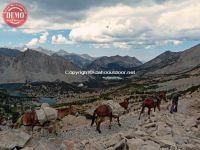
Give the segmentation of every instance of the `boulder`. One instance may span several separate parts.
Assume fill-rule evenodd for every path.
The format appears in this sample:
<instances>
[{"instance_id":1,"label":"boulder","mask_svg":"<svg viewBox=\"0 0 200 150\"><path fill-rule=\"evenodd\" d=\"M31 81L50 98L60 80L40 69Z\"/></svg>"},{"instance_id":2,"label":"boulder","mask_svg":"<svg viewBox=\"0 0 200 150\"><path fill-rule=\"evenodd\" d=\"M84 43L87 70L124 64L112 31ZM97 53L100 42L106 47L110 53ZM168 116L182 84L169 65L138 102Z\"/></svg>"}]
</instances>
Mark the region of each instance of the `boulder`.
<instances>
[{"instance_id":1,"label":"boulder","mask_svg":"<svg viewBox=\"0 0 200 150\"><path fill-rule=\"evenodd\" d=\"M141 139L137 138L138 139L131 139L127 141L127 142L129 149L130 150L138 150L139 148L142 144L143 143L145 142Z\"/></svg>"},{"instance_id":2,"label":"boulder","mask_svg":"<svg viewBox=\"0 0 200 150\"><path fill-rule=\"evenodd\" d=\"M127 140L125 139L122 140L113 147L114 150L128 150L129 149L127 144Z\"/></svg>"},{"instance_id":3,"label":"boulder","mask_svg":"<svg viewBox=\"0 0 200 150\"><path fill-rule=\"evenodd\" d=\"M152 141L144 141L146 142L142 144L139 149L142 150L159 150L160 149L160 145Z\"/></svg>"},{"instance_id":4,"label":"boulder","mask_svg":"<svg viewBox=\"0 0 200 150\"><path fill-rule=\"evenodd\" d=\"M112 147L115 145L117 144L115 143L119 143L122 139L120 135L118 134L113 136L105 143L105 147L107 148Z\"/></svg>"},{"instance_id":5,"label":"boulder","mask_svg":"<svg viewBox=\"0 0 200 150\"><path fill-rule=\"evenodd\" d=\"M150 123L143 126L145 128L152 128L157 126L156 123Z\"/></svg>"},{"instance_id":6,"label":"boulder","mask_svg":"<svg viewBox=\"0 0 200 150\"><path fill-rule=\"evenodd\" d=\"M31 136L26 133L15 129L16 130L11 129L13 130L9 130L0 132L0 148L1 150L8 149L13 149L15 147L22 147L22 149L29 140L30 140Z\"/></svg>"},{"instance_id":7,"label":"boulder","mask_svg":"<svg viewBox=\"0 0 200 150\"><path fill-rule=\"evenodd\" d=\"M162 136L167 135L172 133L172 132L171 128L166 124L161 122L159 123L158 124L158 130L156 132L157 137L158 136Z\"/></svg>"},{"instance_id":8,"label":"boulder","mask_svg":"<svg viewBox=\"0 0 200 150\"><path fill-rule=\"evenodd\" d=\"M161 147L162 148L166 148L174 150L177 150L177 148L176 144L172 141L163 139L164 140L160 139L162 140L159 140Z\"/></svg>"},{"instance_id":9,"label":"boulder","mask_svg":"<svg viewBox=\"0 0 200 150\"><path fill-rule=\"evenodd\" d=\"M182 146L181 144L181 149L186 150L196 150L200 149L200 147L196 146L192 144L183 144Z\"/></svg>"},{"instance_id":10,"label":"boulder","mask_svg":"<svg viewBox=\"0 0 200 150\"><path fill-rule=\"evenodd\" d=\"M146 136L148 135L146 132L139 130L135 132L135 135L138 136L143 136L141 137Z\"/></svg>"},{"instance_id":11,"label":"boulder","mask_svg":"<svg viewBox=\"0 0 200 150\"><path fill-rule=\"evenodd\" d=\"M61 143L61 148L59 149L64 150L77 150L81 149L81 143L79 141L75 140L65 140L67 141L63 141L62 145Z\"/></svg>"},{"instance_id":12,"label":"boulder","mask_svg":"<svg viewBox=\"0 0 200 150\"><path fill-rule=\"evenodd\" d=\"M184 124L185 128L188 130L189 130L193 127L197 125L196 122L196 121L195 117L191 117L185 121Z\"/></svg>"},{"instance_id":13,"label":"boulder","mask_svg":"<svg viewBox=\"0 0 200 150\"><path fill-rule=\"evenodd\" d=\"M174 139L175 143L179 145L186 144L189 142L189 138L184 136L182 136L178 135L180 136L175 136Z\"/></svg>"}]
</instances>

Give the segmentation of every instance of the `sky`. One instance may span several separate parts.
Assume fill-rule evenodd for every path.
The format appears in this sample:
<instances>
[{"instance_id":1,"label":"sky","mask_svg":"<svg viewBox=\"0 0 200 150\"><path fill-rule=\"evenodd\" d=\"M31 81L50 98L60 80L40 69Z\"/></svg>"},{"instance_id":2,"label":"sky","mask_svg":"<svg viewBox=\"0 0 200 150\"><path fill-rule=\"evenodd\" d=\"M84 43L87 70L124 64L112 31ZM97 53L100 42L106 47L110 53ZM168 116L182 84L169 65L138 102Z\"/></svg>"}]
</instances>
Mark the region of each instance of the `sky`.
<instances>
[{"instance_id":1,"label":"sky","mask_svg":"<svg viewBox=\"0 0 200 150\"><path fill-rule=\"evenodd\" d=\"M7 26L4 22L2 16L0 19L0 47L27 47L37 49L37 47L41 47L55 51L55 52L61 49L71 52L81 54L88 54L97 57L101 56L126 55L137 57L140 61L147 61L153 58L167 50L178 52L184 50L200 43L200 4L199 0L115 0L39 0L16 0L25 6L28 12L28 20L24 25L18 28L14 28ZM1 0L0 11L2 14L4 8L14 0Z\"/></svg>"}]
</instances>

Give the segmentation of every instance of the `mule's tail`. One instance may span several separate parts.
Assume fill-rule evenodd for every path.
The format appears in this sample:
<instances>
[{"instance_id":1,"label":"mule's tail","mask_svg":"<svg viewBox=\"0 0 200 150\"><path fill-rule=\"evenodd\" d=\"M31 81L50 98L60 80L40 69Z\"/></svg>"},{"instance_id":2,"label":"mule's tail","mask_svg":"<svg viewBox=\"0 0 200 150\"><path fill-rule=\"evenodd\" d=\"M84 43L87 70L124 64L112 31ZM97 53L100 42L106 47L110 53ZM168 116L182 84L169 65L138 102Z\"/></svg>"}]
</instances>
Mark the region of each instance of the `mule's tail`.
<instances>
[{"instance_id":1,"label":"mule's tail","mask_svg":"<svg viewBox=\"0 0 200 150\"><path fill-rule=\"evenodd\" d=\"M96 109L93 114L92 119L91 125L92 127L96 118Z\"/></svg>"},{"instance_id":2,"label":"mule's tail","mask_svg":"<svg viewBox=\"0 0 200 150\"><path fill-rule=\"evenodd\" d=\"M141 108L142 107L140 112L138 120L140 120L141 116L141 115L144 111L145 106L143 101Z\"/></svg>"}]
</instances>

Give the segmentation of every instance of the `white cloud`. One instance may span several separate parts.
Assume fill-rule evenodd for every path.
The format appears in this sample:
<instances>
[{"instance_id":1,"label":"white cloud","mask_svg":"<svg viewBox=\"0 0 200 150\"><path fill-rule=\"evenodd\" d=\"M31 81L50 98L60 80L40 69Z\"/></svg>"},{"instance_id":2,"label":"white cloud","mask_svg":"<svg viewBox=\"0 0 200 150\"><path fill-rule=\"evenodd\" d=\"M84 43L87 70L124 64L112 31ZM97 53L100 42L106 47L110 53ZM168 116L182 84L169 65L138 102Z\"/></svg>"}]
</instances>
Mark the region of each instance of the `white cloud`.
<instances>
[{"instance_id":1,"label":"white cloud","mask_svg":"<svg viewBox=\"0 0 200 150\"><path fill-rule=\"evenodd\" d=\"M70 22L63 12L58 16L53 16L50 18L42 18L31 16L29 18L21 30L27 33L33 33L44 32L50 30L71 30L69 38L62 35L54 35L51 40L52 44L70 44L74 42L79 43L88 43L97 48L108 48L112 47L124 49L135 48L152 48L169 43L176 45L180 44L186 40L200 40L200 5L199 0L170 0L162 3L154 3L148 2L147 6L144 4L132 5L122 4L105 6L96 6L83 11L82 17L75 15L75 18L81 18L76 20L72 17L74 21ZM27 45L36 45L46 41L45 36L44 37L31 40ZM39 12L41 6L33 3L31 11L34 13ZM62 18L63 22L56 21L54 20ZM147 3L144 0L143 3Z\"/></svg>"},{"instance_id":2,"label":"white cloud","mask_svg":"<svg viewBox=\"0 0 200 150\"><path fill-rule=\"evenodd\" d=\"M37 45L37 44L41 44L46 42L48 38L49 33L47 32L46 32L42 33L42 35L38 38L33 38L31 41L26 44L26 46L31 47L33 47Z\"/></svg>"},{"instance_id":3,"label":"white cloud","mask_svg":"<svg viewBox=\"0 0 200 150\"><path fill-rule=\"evenodd\" d=\"M40 41L36 38L33 38L31 41L26 44L29 48L30 47L37 45L39 42L37 41Z\"/></svg>"},{"instance_id":4,"label":"white cloud","mask_svg":"<svg viewBox=\"0 0 200 150\"><path fill-rule=\"evenodd\" d=\"M52 36L52 44L72 44L75 43L71 41L65 37L61 34L56 35Z\"/></svg>"},{"instance_id":5,"label":"white cloud","mask_svg":"<svg viewBox=\"0 0 200 150\"><path fill-rule=\"evenodd\" d=\"M39 43L45 43L47 40L49 34L50 33L46 32L42 34L39 39Z\"/></svg>"},{"instance_id":6,"label":"white cloud","mask_svg":"<svg viewBox=\"0 0 200 150\"><path fill-rule=\"evenodd\" d=\"M92 10L84 21L80 22L79 26L73 28L69 35L70 39L77 42L81 42L94 43L96 48L98 43L100 44L99 48L104 47L110 47L123 48L121 49L129 48L130 46L138 48L161 46L161 45L166 44L166 41L170 42L176 45L180 44L186 39L196 40L200 38L200 20L198 19L200 15L200 3L196 0L184 0L179 2L170 1L161 5L157 4L148 6L133 7L133 6L120 5L111 7L101 8L94 10Z\"/></svg>"}]
</instances>

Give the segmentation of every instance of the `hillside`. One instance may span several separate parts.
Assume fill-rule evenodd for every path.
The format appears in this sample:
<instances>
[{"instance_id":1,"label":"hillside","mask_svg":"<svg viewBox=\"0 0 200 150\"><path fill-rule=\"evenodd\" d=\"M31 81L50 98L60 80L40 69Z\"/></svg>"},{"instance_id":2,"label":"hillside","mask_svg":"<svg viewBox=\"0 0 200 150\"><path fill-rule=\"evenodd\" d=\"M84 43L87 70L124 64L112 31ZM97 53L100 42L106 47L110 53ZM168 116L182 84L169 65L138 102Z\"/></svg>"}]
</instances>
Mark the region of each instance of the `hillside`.
<instances>
[{"instance_id":1,"label":"hillside","mask_svg":"<svg viewBox=\"0 0 200 150\"><path fill-rule=\"evenodd\" d=\"M187 72L188 71L199 65L200 65L200 45L197 45L193 47L181 52L172 52L168 51L147 62L138 68L138 71L143 74L166 74L171 74Z\"/></svg>"},{"instance_id":2,"label":"hillside","mask_svg":"<svg viewBox=\"0 0 200 150\"><path fill-rule=\"evenodd\" d=\"M33 81L52 81L59 80L69 82L77 81L81 81L87 79L87 77L79 76L65 75L64 72L66 70L79 70L79 67L78 67L70 62L67 61L61 57L57 56L49 56L45 54L32 50L27 50L19 55L11 58L6 56L0 56L1 57L0 62L0 72L1 70L0 79L0 83L8 83L25 82L26 80Z\"/></svg>"}]
</instances>

